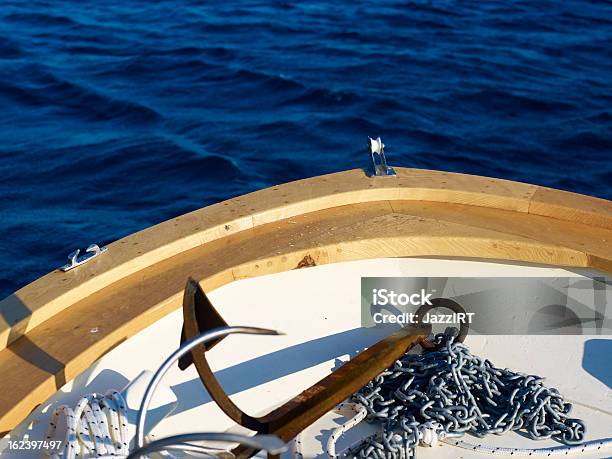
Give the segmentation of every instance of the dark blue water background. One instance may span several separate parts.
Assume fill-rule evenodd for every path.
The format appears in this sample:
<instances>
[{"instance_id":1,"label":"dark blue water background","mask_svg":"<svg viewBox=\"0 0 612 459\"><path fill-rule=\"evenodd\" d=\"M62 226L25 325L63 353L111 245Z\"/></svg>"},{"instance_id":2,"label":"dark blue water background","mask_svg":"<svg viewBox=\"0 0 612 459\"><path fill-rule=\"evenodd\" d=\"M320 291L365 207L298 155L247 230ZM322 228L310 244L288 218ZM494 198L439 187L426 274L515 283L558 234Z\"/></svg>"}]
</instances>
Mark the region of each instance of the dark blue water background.
<instances>
[{"instance_id":1,"label":"dark blue water background","mask_svg":"<svg viewBox=\"0 0 612 459\"><path fill-rule=\"evenodd\" d=\"M391 164L472 173L535 183L612 199L612 3L580 1L479 2L475 1L405 2L216 2L104 0L2 1L0 10L0 298L64 263L67 252L93 242L106 243L174 216L237 195L281 182L366 165L365 137L382 135Z\"/></svg>"}]
</instances>

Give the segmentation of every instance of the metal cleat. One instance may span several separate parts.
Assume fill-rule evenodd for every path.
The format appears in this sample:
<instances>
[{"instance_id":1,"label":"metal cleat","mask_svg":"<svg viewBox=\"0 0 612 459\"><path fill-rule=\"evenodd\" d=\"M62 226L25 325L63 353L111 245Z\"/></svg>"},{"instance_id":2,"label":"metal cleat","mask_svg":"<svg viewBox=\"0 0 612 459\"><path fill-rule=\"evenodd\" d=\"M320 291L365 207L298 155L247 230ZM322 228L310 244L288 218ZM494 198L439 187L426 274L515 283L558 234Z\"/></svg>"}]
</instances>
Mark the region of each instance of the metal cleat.
<instances>
[{"instance_id":1,"label":"metal cleat","mask_svg":"<svg viewBox=\"0 0 612 459\"><path fill-rule=\"evenodd\" d=\"M77 267L95 258L99 255L107 250L105 246L101 248L96 244L92 244L87 247L85 255L79 258L80 250L79 248L68 255L69 263L60 268L61 270L65 272Z\"/></svg>"}]
</instances>

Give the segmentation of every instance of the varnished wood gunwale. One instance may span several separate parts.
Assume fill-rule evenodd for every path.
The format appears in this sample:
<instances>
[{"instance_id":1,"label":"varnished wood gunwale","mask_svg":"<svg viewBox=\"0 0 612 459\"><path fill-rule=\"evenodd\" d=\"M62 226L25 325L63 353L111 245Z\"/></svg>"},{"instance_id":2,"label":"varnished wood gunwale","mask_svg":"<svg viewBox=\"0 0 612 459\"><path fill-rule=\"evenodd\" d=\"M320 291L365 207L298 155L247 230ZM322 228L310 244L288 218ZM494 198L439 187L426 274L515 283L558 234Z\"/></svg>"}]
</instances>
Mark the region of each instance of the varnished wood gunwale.
<instances>
[{"instance_id":1,"label":"varnished wood gunwale","mask_svg":"<svg viewBox=\"0 0 612 459\"><path fill-rule=\"evenodd\" d=\"M180 306L181 291L188 276L199 278L207 291L237 279L293 269L309 256L316 264L371 258L414 256L462 257L511 260L561 266L589 267L608 272L612 271L612 203L605 201L525 184L459 174L398 168L398 177L370 179L359 169L295 182L263 190L181 216L111 244L103 256L68 273L54 271L1 302L2 317L10 317L10 308L15 306L32 314L0 326L0 350L0 371L0 431L10 430L34 407L116 345Z\"/></svg>"}]
</instances>

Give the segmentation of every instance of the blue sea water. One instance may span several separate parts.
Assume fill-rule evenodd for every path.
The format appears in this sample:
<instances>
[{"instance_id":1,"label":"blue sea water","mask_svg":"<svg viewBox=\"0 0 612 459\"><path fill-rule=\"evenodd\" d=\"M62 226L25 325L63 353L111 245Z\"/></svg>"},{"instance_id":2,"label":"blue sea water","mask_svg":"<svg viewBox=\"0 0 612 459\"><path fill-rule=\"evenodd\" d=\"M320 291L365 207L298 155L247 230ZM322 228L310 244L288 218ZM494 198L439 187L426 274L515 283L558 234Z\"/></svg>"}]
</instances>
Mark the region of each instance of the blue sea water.
<instances>
[{"instance_id":1,"label":"blue sea water","mask_svg":"<svg viewBox=\"0 0 612 459\"><path fill-rule=\"evenodd\" d=\"M93 242L107 243L168 218L237 195L285 181L366 165L366 136L383 136L392 165L459 171L529 182L612 199L612 2L570 1L491 2L456 0L426 1L230 2L111 0L2 0L0 12L0 298L64 263L67 252Z\"/></svg>"}]
</instances>

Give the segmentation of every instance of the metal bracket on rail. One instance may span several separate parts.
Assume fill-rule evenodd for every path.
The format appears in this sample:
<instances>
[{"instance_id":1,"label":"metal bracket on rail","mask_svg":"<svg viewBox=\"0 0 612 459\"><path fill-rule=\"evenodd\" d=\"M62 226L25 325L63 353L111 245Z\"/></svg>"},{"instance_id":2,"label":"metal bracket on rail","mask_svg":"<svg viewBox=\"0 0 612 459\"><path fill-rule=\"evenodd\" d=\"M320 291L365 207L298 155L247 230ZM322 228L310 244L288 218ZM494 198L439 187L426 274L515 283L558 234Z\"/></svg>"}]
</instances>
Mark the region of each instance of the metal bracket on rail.
<instances>
[{"instance_id":1,"label":"metal bracket on rail","mask_svg":"<svg viewBox=\"0 0 612 459\"><path fill-rule=\"evenodd\" d=\"M97 244L92 244L87 247L85 256L79 257L80 249L74 251L68 255L69 263L60 268L64 272L68 271L89 261L95 258L99 255L107 250L107 247L100 248Z\"/></svg>"},{"instance_id":2,"label":"metal bracket on rail","mask_svg":"<svg viewBox=\"0 0 612 459\"><path fill-rule=\"evenodd\" d=\"M384 145L380 137L376 139L369 138L368 147L370 151L372 162L372 169L368 175L372 177L385 176L396 176L396 172L393 168L387 165L384 150ZM376 159L378 156L378 163Z\"/></svg>"}]
</instances>

